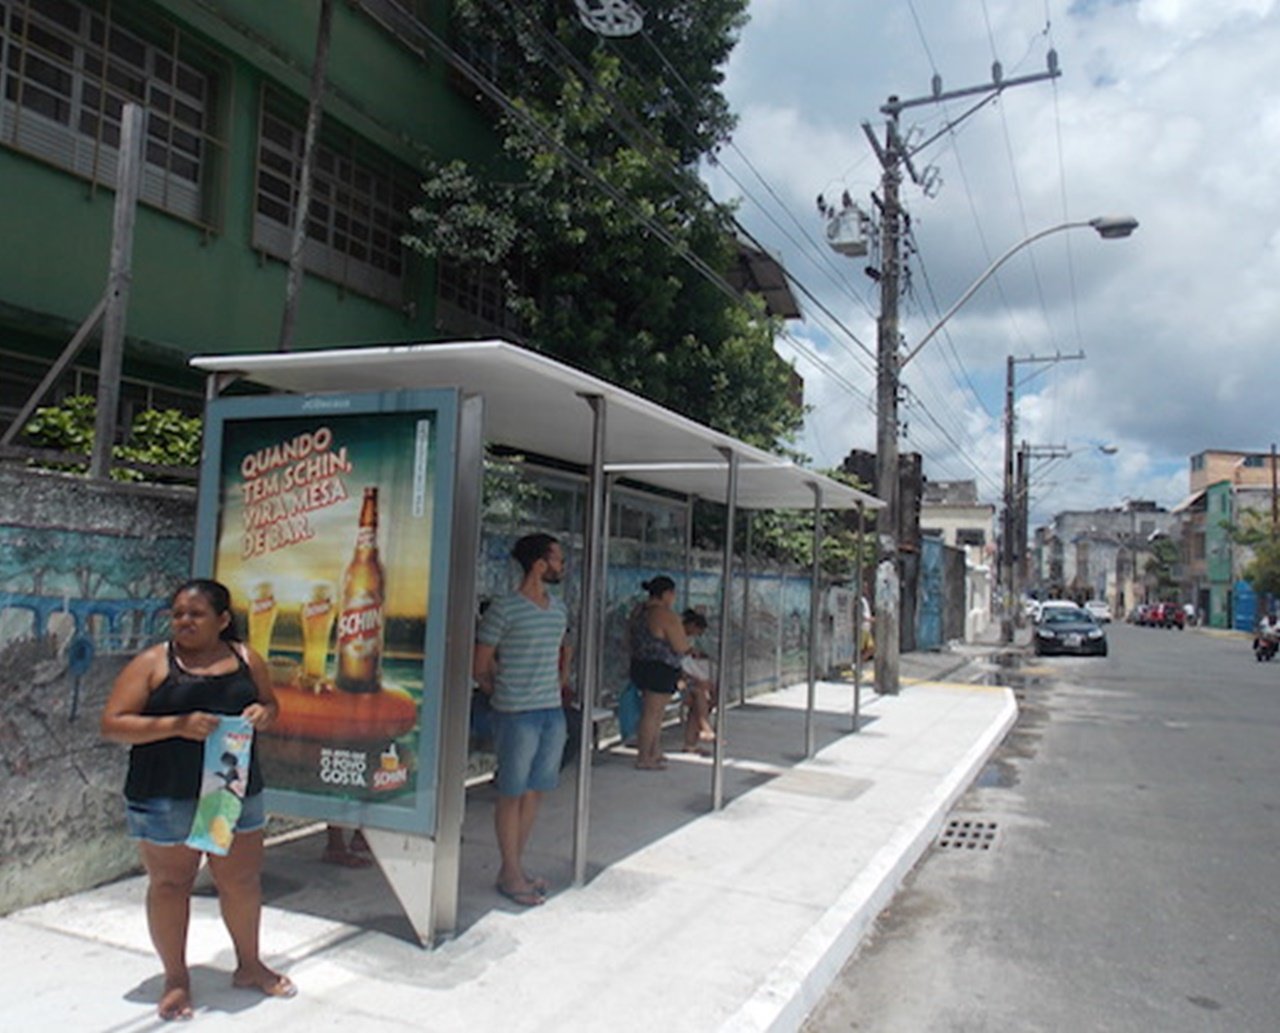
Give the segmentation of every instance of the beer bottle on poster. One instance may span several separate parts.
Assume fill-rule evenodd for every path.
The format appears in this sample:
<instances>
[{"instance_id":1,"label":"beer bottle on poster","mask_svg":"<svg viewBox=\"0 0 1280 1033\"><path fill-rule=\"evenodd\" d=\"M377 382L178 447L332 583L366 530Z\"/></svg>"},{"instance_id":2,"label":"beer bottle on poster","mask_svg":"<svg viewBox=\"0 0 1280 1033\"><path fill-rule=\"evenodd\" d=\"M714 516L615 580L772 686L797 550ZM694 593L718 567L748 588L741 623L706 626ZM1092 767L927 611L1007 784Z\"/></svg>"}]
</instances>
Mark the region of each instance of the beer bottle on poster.
<instances>
[{"instance_id":1,"label":"beer bottle on poster","mask_svg":"<svg viewBox=\"0 0 1280 1033\"><path fill-rule=\"evenodd\" d=\"M385 579L377 548L377 487L368 487L364 490L354 555L343 576L341 610L338 621L336 685L339 689L354 693L370 693L380 690L381 662L385 592Z\"/></svg>"}]
</instances>

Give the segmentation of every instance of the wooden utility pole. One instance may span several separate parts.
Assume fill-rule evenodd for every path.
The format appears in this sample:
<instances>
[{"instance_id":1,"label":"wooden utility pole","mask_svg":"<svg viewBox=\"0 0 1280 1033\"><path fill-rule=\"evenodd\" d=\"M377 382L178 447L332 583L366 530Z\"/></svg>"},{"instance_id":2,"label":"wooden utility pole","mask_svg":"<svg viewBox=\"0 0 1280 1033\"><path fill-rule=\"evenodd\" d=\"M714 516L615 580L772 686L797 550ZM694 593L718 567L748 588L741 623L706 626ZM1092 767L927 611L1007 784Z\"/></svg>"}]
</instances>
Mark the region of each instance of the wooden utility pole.
<instances>
[{"instance_id":1,"label":"wooden utility pole","mask_svg":"<svg viewBox=\"0 0 1280 1033\"><path fill-rule=\"evenodd\" d=\"M110 264L103 319L95 419L95 434L88 472L90 477L101 480L109 477L115 436L117 428L126 318L132 278L132 246L143 159L144 132L143 111L137 104L125 104L122 113Z\"/></svg>"},{"instance_id":2,"label":"wooden utility pole","mask_svg":"<svg viewBox=\"0 0 1280 1033\"><path fill-rule=\"evenodd\" d=\"M1016 613L1020 604L1018 597L1016 552L1018 539L1017 498L1014 469L1014 441L1016 425L1016 365L1021 363L1038 364L1053 364L1061 361L1082 360L1086 357L1082 351L1069 355L1007 357L1004 421L1005 431L1002 537L998 564L1003 601L1001 621L1001 641L1006 644L1013 642Z\"/></svg>"},{"instance_id":3,"label":"wooden utility pole","mask_svg":"<svg viewBox=\"0 0 1280 1033\"><path fill-rule=\"evenodd\" d=\"M900 686L899 650L900 584L898 578L898 547L901 496L898 441L899 341L899 291L901 214L899 196L901 177L898 157L885 161L882 177L880 291L880 315L877 326L877 393L876 488L885 505L877 518L878 567L892 567L892 577L887 569L877 579L877 586L886 585L887 591L877 593L877 636L879 644L874 658L876 692L896 695ZM887 121L884 155L899 155L896 110Z\"/></svg>"},{"instance_id":4,"label":"wooden utility pole","mask_svg":"<svg viewBox=\"0 0 1280 1033\"><path fill-rule=\"evenodd\" d=\"M901 272L901 238L906 217L899 202L903 168L928 193L937 182L928 175L919 175L911 158L1011 86L1042 81L1060 76L1056 52L1050 50L1046 72L1005 79L999 62L993 63L991 83L945 92L940 77L935 75L930 95L906 100L891 95L879 111L887 117L883 146L868 122L861 125L882 166L880 208L880 315L877 325L877 403L876 492L886 505L877 516L878 560L877 564L875 686L878 693L893 694L899 691L900 623L901 598L898 545L901 504L898 435L898 397L901 360L898 304ZM922 142L909 146L898 132L899 114L906 109L984 93L986 97Z\"/></svg>"},{"instance_id":5,"label":"wooden utility pole","mask_svg":"<svg viewBox=\"0 0 1280 1033\"><path fill-rule=\"evenodd\" d=\"M332 0L321 0L315 52L310 86L308 114L304 138L304 149L292 230L284 307L278 347L279 351L288 351L292 349L303 269L303 251L305 246L307 221L311 196L311 182L314 165L314 158L322 112L332 17Z\"/></svg>"}]
</instances>

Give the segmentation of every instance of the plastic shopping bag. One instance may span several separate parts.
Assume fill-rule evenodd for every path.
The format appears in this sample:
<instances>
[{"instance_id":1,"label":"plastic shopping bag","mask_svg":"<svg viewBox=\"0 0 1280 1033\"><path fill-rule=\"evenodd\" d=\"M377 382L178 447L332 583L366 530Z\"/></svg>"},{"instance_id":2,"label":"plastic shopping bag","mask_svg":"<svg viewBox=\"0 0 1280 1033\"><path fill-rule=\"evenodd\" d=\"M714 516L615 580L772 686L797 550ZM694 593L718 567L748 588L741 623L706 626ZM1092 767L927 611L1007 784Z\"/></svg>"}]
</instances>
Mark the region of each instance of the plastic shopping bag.
<instances>
[{"instance_id":1,"label":"plastic shopping bag","mask_svg":"<svg viewBox=\"0 0 1280 1033\"><path fill-rule=\"evenodd\" d=\"M185 844L191 848L223 856L229 852L247 786L254 730L248 720L238 716L222 716L214 732L205 741L201 791L192 828Z\"/></svg>"}]
</instances>

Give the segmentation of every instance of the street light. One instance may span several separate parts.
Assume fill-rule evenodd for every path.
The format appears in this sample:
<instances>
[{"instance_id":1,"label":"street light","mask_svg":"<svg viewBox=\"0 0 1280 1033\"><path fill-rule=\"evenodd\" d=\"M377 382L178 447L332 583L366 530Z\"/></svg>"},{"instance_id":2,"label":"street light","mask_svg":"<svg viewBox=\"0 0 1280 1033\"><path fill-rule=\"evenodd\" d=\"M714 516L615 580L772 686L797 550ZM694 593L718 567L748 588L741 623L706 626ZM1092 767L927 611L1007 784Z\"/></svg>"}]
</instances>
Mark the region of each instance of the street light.
<instances>
[{"instance_id":1,"label":"street light","mask_svg":"<svg viewBox=\"0 0 1280 1033\"><path fill-rule=\"evenodd\" d=\"M994 261L908 353L901 361L899 368L904 367L996 271L1002 265L1015 254L1040 239L1051 234L1074 228L1092 228L1104 239L1117 239L1127 237L1140 225L1135 217L1126 215L1116 216L1100 216L1088 220L1063 223L1040 231L1027 237L1010 248Z\"/></svg>"},{"instance_id":2,"label":"street light","mask_svg":"<svg viewBox=\"0 0 1280 1033\"><path fill-rule=\"evenodd\" d=\"M881 577L887 578L882 590L886 600L897 595L896 541L899 521L898 486L899 481L897 399L900 371L1007 260L1029 245L1050 234L1077 228L1092 228L1104 239L1127 237L1139 226L1135 217L1124 215L1096 217L1085 221L1070 221L1033 233L1001 254L975 281L899 362L897 356L896 299L889 283L897 278L883 274L881 315L878 336L877 421L877 486L886 504L881 517L889 534L881 534L881 555L877 576L877 598L881 597ZM899 650L896 602L886 614L876 658L876 683L878 692L897 693L899 686ZM887 271L897 267L896 233L886 232L882 269ZM896 180L886 174L885 210L896 213ZM1006 454L1006 515L1008 511L1011 455ZM1002 637L1009 642L1007 624L1007 605ZM1009 579L1007 566L1004 582L1008 587ZM1007 453L1012 449L1006 437Z\"/></svg>"}]
</instances>

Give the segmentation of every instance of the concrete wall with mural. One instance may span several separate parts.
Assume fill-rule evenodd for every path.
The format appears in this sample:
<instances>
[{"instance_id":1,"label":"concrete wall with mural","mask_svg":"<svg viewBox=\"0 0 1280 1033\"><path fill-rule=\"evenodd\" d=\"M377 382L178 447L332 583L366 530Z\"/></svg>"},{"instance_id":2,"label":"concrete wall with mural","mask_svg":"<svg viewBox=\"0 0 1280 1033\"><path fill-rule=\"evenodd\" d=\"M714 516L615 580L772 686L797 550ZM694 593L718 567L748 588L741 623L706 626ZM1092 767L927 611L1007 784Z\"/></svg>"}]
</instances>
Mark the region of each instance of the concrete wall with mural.
<instances>
[{"instance_id":1,"label":"concrete wall with mural","mask_svg":"<svg viewBox=\"0 0 1280 1033\"><path fill-rule=\"evenodd\" d=\"M109 879L137 867L136 851L124 835L121 798L127 750L99 738L98 717L115 674L139 647L165 634L168 594L190 571L195 495L192 489L93 484L81 477L0 467L0 801L0 913Z\"/></svg>"}]
</instances>

